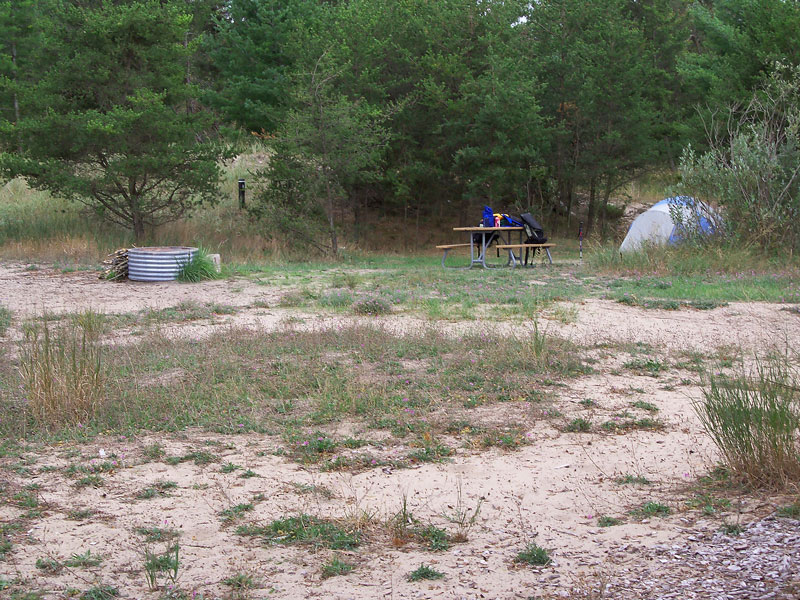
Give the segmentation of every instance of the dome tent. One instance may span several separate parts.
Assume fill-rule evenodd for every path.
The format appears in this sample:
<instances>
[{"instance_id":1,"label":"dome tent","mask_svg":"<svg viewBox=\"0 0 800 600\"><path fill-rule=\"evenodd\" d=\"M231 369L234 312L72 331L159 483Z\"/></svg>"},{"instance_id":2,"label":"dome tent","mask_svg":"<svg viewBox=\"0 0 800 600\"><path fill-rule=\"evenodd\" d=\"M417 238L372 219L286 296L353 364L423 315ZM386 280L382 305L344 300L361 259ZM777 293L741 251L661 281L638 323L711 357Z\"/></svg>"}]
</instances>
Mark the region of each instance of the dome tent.
<instances>
[{"instance_id":1,"label":"dome tent","mask_svg":"<svg viewBox=\"0 0 800 600\"><path fill-rule=\"evenodd\" d=\"M645 244L661 245L678 243L684 236L685 227L696 227L698 231L707 234L713 234L715 230L714 222L717 216L709 206L686 195L661 200L636 218L631 224L625 238L619 248L620 252L634 251L638 250ZM673 218L679 219L677 223Z\"/></svg>"}]
</instances>

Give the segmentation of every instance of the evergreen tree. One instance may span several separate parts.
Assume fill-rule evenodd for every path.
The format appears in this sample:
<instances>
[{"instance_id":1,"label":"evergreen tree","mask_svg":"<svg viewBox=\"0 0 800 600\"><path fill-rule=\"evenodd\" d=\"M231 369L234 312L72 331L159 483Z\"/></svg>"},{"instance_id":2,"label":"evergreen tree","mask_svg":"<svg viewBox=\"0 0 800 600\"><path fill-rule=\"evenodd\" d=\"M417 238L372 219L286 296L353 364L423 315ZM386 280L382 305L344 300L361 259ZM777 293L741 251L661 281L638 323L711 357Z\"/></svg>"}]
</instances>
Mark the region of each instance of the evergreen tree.
<instances>
[{"instance_id":1,"label":"evergreen tree","mask_svg":"<svg viewBox=\"0 0 800 600\"><path fill-rule=\"evenodd\" d=\"M31 186L91 205L105 218L132 230L138 243L143 240L149 228L177 218L199 202L213 201L220 172L218 161L226 151L210 137L211 118L206 112L188 110L189 101L198 95L195 86L188 82L186 66L197 42L188 39L192 19L181 0L136 0L123 3L100 2L59 4L43 38L51 63L38 81L20 82L30 103L17 122L6 117L0 124L0 137L6 150L13 140L23 139L22 151L0 153L0 172L10 177L24 176Z\"/></svg>"}]
</instances>

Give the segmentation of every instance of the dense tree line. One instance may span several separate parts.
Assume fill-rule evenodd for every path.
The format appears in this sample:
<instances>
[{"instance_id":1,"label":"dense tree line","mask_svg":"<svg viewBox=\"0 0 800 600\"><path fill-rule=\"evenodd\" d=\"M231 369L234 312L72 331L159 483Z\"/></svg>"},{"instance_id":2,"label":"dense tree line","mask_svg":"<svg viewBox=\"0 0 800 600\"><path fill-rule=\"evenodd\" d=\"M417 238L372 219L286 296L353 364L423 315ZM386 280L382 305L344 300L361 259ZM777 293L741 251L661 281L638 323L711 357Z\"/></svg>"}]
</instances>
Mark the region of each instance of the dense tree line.
<instances>
[{"instance_id":1,"label":"dense tree line","mask_svg":"<svg viewBox=\"0 0 800 600\"><path fill-rule=\"evenodd\" d=\"M26 177L31 185L90 204L108 219L129 227L141 240L148 228L179 216L196 203L214 201L220 161L230 154L234 130L253 133L271 152L269 168L261 174L266 190L252 210L283 222L287 230L316 226L327 232L325 247L335 253L344 220L357 231L370 211L388 212L410 220L451 213L470 223L468 208L478 203L570 215L585 196L588 228L604 218L610 197L624 185L649 170L677 167L685 148L692 146L693 158L712 148L707 125L732 105L752 106L752 96L774 72L800 64L800 2L783 0L437 0L0 0L0 174Z\"/></svg>"}]
</instances>

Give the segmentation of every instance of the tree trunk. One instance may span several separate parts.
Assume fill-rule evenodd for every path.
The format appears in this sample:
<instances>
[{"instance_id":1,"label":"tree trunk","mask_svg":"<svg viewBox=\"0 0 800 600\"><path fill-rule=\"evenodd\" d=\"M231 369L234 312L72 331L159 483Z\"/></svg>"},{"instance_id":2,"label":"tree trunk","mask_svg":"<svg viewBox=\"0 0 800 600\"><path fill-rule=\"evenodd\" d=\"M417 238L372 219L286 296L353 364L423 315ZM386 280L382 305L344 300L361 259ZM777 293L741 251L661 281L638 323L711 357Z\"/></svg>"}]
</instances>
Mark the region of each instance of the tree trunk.
<instances>
[{"instance_id":1,"label":"tree trunk","mask_svg":"<svg viewBox=\"0 0 800 600\"><path fill-rule=\"evenodd\" d=\"M331 240L331 250L334 257L338 257L338 241L335 227L334 204L333 196L329 177L327 173L325 175L326 186L329 227Z\"/></svg>"},{"instance_id":2,"label":"tree trunk","mask_svg":"<svg viewBox=\"0 0 800 600\"><path fill-rule=\"evenodd\" d=\"M416 215L415 234L415 250L418 250L420 246L420 220L421 206L417 203Z\"/></svg>"},{"instance_id":3,"label":"tree trunk","mask_svg":"<svg viewBox=\"0 0 800 600\"><path fill-rule=\"evenodd\" d=\"M596 182L596 177L592 177L590 183L590 192L586 228L586 236L592 231L596 217L597 205Z\"/></svg>"},{"instance_id":4,"label":"tree trunk","mask_svg":"<svg viewBox=\"0 0 800 600\"><path fill-rule=\"evenodd\" d=\"M15 121L15 126L19 126L20 116L19 103L16 89L17 77L17 50L16 43L12 41L11 48L11 55L13 78L14 83L13 102ZM18 152L21 154L23 150L22 147L22 142L18 129L17 131L17 140Z\"/></svg>"},{"instance_id":5,"label":"tree trunk","mask_svg":"<svg viewBox=\"0 0 800 600\"><path fill-rule=\"evenodd\" d=\"M136 245L143 245L145 238L145 226L144 222L143 217L138 211L134 211L132 215L133 223L134 238Z\"/></svg>"},{"instance_id":6,"label":"tree trunk","mask_svg":"<svg viewBox=\"0 0 800 600\"><path fill-rule=\"evenodd\" d=\"M606 189L604 190L603 201L601 207L601 235L603 239L606 237L606 226L607 222L606 213L606 208L610 197L611 191L611 182L609 179Z\"/></svg>"},{"instance_id":7,"label":"tree trunk","mask_svg":"<svg viewBox=\"0 0 800 600\"><path fill-rule=\"evenodd\" d=\"M402 226L403 234L403 250L406 254L408 251L408 240L409 236L408 231L408 200L406 197L404 201L403 228Z\"/></svg>"}]
</instances>

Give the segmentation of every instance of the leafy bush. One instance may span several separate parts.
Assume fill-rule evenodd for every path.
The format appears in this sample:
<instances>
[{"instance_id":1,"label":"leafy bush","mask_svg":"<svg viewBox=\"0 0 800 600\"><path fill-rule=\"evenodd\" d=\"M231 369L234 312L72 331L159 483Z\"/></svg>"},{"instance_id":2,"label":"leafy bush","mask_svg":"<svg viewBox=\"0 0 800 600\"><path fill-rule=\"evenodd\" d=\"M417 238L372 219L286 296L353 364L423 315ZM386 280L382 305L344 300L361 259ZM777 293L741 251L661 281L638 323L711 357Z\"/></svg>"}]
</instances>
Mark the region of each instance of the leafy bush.
<instances>
[{"instance_id":1,"label":"leafy bush","mask_svg":"<svg viewBox=\"0 0 800 600\"><path fill-rule=\"evenodd\" d=\"M797 436L800 429L800 399L797 381L787 357L783 356L757 362L752 372L733 377L711 375L703 392L703 399L694 406L705 429L720 450L724 462L734 476L751 485L773 487L800 480L800 444Z\"/></svg>"},{"instance_id":2,"label":"leafy bush","mask_svg":"<svg viewBox=\"0 0 800 600\"><path fill-rule=\"evenodd\" d=\"M706 199L716 200L724 207L727 232L737 239L771 249L800 247L800 222L796 217L800 203L800 67L786 68L778 64L774 74L743 109L732 108L719 121L707 124L709 151L698 157L690 146L683 154L680 167L683 192Z\"/></svg>"}]
</instances>

